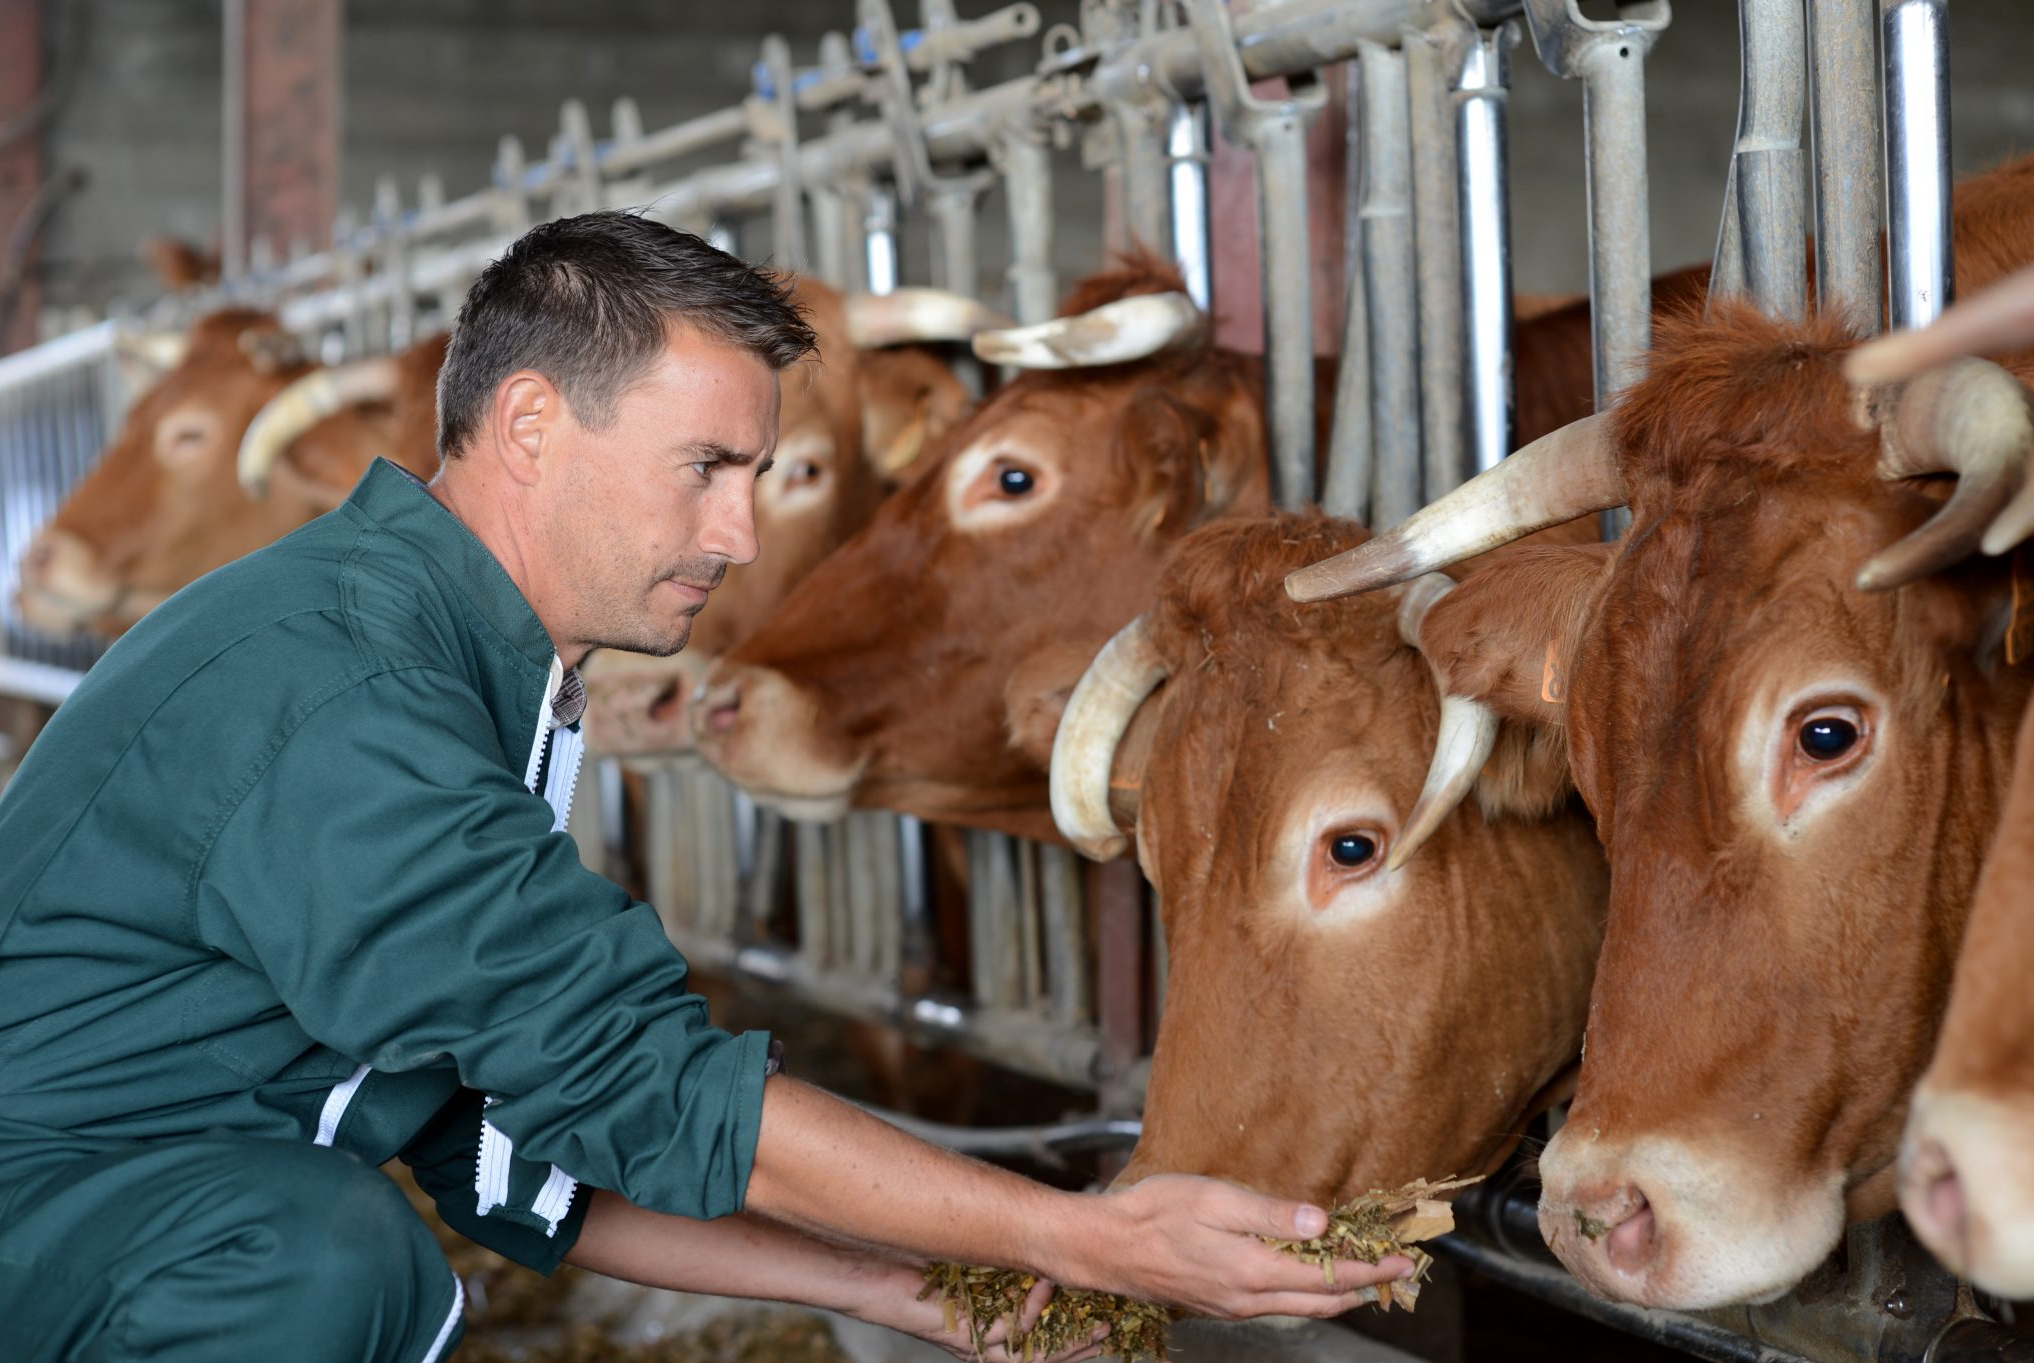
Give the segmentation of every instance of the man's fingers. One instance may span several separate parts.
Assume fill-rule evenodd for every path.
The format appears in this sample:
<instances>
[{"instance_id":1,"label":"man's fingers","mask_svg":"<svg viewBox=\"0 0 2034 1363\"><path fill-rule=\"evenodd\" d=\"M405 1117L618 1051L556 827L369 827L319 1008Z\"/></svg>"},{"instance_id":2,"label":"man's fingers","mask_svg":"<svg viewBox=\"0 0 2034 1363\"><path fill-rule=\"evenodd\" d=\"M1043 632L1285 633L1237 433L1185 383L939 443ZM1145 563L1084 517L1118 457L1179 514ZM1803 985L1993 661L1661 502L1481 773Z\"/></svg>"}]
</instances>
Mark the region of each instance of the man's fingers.
<instances>
[{"instance_id":1,"label":"man's fingers","mask_svg":"<svg viewBox=\"0 0 2034 1363\"><path fill-rule=\"evenodd\" d=\"M1321 1235L1327 1228L1327 1214L1323 1209L1310 1204L1261 1196L1240 1190L1227 1190L1208 1218L1208 1224L1220 1229L1286 1240L1306 1240Z\"/></svg>"},{"instance_id":2,"label":"man's fingers","mask_svg":"<svg viewBox=\"0 0 2034 1363\"><path fill-rule=\"evenodd\" d=\"M1056 1286L1049 1280L1041 1279L1034 1283L1020 1310L1019 1331L1027 1334L1035 1327L1040 1316L1053 1295Z\"/></svg>"},{"instance_id":3,"label":"man's fingers","mask_svg":"<svg viewBox=\"0 0 2034 1363\"><path fill-rule=\"evenodd\" d=\"M1919 330L1891 333L1853 349L1845 363L1846 376L1854 383L1881 383L1903 379L1957 357L2018 348L2034 341L2034 270L2025 270L1959 303L1932 324Z\"/></svg>"},{"instance_id":4,"label":"man's fingers","mask_svg":"<svg viewBox=\"0 0 2034 1363\"><path fill-rule=\"evenodd\" d=\"M1330 1294L1306 1293L1274 1294L1256 1299L1250 1303L1249 1315L1285 1315L1320 1318L1340 1315L1364 1303L1360 1290Z\"/></svg>"}]
</instances>

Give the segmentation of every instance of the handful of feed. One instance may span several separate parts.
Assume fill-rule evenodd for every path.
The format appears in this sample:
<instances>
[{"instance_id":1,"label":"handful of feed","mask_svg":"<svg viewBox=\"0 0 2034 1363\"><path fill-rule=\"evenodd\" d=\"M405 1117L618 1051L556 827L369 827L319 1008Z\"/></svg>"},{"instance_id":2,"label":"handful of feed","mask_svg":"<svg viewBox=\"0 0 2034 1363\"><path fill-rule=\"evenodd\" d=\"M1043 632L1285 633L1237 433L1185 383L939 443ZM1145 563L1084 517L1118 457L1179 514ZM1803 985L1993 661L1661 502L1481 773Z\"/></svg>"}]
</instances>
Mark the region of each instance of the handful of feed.
<instances>
[{"instance_id":1,"label":"handful of feed","mask_svg":"<svg viewBox=\"0 0 2034 1363\"><path fill-rule=\"evenodd\" d=\"M976 1356L985 1355L987 1336L998 1321L1007 1321L1007 1348L1021 1359L1044 1359L1072 1345L1087 1343L1097 1325L1111 1327L1102 1352L1128 1360L1167 1360L1166 1330L1175 1313L1168 1307L1099 1291L1058 1287L1031 1332L1020 1335L1018 1327L1023 1304L1037 1279L1022 1271L936 1263L927 1265L921 1299L937 1294L949 1332L965 1323ZM1388 1311L1394 1305L1412 1311L1433 1258L1414 1245L1454 1230L1452 1208L1440 1196L1481 1180L1469 1177L1428 1183L1424 1178L1393 1192L1373 1191L1329 1213L1329 1225L1321 1236L1305 1241L1264 1240L1278 1250L1319 1266L1332 1286L1334 1261L1351 1259L1373 1264L1394 1253L1411 1259L1415 1270L1410 1279L1362 1288L1358 1299Z\"/></svg>"},{"instance_id":2,"label":"handful of feed","mask_svg":"<svg viewBox=\"0 0 2034 1363\"><path fill-rule=\"evenodd\" d=\"M1393 1192L1374 1190L1330 1212L1328 1227L1322 1235L1306 1241L1265 1240L1276 1249L1321 1267L1326 1283L1333 1285L1334 1262L1352 1260L1374 1263L1394 1254L1409 1258L1415 1267L1410 1278L1360 1288L1359 1299L1388 1312L1394 1304L1408 1311L1415 1309L1420 1288L1434 1260L1416 1244L1454 1230L1453 1206L1439 1196L1481 1182L1481 1176L1428 1183L1424 1178Z\"/></svg>"}]
</instances>

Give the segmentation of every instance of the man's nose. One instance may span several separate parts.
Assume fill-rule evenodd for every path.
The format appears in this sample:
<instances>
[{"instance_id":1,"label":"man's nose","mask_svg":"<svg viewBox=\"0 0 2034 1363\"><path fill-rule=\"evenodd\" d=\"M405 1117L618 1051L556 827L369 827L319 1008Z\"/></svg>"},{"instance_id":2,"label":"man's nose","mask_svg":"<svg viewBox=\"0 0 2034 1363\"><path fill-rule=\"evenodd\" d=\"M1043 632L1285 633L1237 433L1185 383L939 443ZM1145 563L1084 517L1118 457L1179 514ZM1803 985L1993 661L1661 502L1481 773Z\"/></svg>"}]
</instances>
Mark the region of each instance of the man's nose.
<instances>
[{"instance_id":1,"label":"man's nose","mask_svg":"<svg viewBox=\"0 0 2034 1363\"><path fill-rule=\"evenodd\" d=\"M711 508L700 544L702 550L720 557L733 565L748 564L756 558L759 548L755 525L753 483L744 480L744 486Z\"/></svg>"}]
</instances>

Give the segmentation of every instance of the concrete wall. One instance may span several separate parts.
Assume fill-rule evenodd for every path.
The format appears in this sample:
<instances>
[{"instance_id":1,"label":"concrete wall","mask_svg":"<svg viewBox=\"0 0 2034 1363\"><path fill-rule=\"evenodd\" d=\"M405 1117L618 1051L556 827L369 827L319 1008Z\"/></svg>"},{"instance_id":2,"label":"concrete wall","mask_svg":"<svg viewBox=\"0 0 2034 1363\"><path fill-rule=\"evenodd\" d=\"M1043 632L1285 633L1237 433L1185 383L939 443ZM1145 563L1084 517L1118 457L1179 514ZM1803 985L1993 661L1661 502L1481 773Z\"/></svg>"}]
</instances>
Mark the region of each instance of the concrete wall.
<instances>
[{"instance_id":1,"label":"concrete wall","mask_svg":"<svg viewBox=\"0 0 2034 1363\"><path fill-rule=\"evenodd\" d=\"M811 61L820 33L852 23L849 0L749 0L729 5L622 0L348 0L345 12L342 200L366 207L377 174L395 173L411 197L419 174L438 173L452 196L483 184L499 135L514 132L540 155L567 96L587 99L603 136L614 97L633 95L651 128L728 105L742 94L762 33L787 32L798 60ZM44 132L45 171L82 168L90 181L57 212L43 244L48 304L100 307L122 293L147 296L151 286L134 247L152 233L216 240L220 197L220 0L73 0L89 21L65 27L62 0L45 0L45 47L76 35L76 77L68 99ZM1684 0L1649 69L1654 259L1661 268L1707 257L1712 249L1725 163L1734 128L1738 82L1734 7L1718 0ZM1518 284L1529 291L1575 291L1586 287L1579 89L1548 76L1527 43L1516 54L1512 115ZM2034 7L2025 0L1957 0L1952 12L1955 159L1964 171L2034 146L2034 84L2025 79L2026 54L2034 50ZM1070 151L1061 154L1057 254L1063 280L1099 264L1101 207L1097 182ZM1006 257L999 203L987 203L980 255L986 284L994 288ZM1030 43L983 63L978 84L1016 75L1036 56ZM906 279L926 279L929 268L921 233L907 235ZM1074 20L1076 0L1043 0L1047 23Z\"/></svg>"}]
</instances>

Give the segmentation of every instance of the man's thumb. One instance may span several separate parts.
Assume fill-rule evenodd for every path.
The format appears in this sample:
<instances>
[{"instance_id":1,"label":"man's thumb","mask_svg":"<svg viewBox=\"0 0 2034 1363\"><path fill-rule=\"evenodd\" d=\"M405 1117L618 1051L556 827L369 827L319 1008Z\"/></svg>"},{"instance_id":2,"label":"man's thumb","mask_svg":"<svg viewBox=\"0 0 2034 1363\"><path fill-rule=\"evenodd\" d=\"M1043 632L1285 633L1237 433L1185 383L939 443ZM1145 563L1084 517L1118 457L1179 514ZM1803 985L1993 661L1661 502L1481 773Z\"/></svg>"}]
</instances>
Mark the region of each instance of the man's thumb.
<instances>
[{"instance_id":1,"label":"man's thumb","mask_svg":"<svg viewBox=\"0 0 2034 1363\"><path fill-rule=\"evenodd\" d=\"M1280 1240L1305 1240L1315 1238L1326 1231L1328 1219L1326 1213L1318 1206L1282 1199L1251 1196L1245 1205L1238 1207L1234 1228Z\"/></svg>"}]
</instances>

